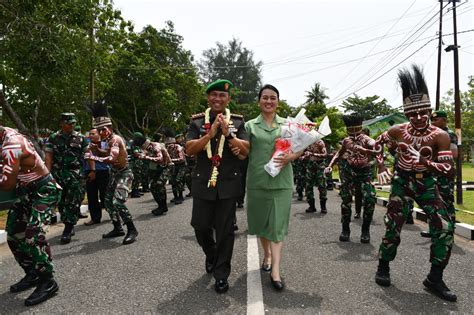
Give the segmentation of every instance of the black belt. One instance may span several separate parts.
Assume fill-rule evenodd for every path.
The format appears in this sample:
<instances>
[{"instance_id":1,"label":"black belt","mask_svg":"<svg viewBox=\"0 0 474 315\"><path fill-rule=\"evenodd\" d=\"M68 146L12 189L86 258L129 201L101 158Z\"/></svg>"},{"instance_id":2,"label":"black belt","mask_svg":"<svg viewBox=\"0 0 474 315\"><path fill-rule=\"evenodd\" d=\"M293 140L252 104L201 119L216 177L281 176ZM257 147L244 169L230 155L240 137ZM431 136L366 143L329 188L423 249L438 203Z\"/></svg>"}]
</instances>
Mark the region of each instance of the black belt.
<instances>
[{"instance_id":1,"label":"black belt","mask_svg":"<svg viewBox=\"0 0 474 315\"><path fill-rule=\"evenodd\" d=\"M433 177L433 175L431 172L425 171L420 172L412 171L408 171L402 170L399 168L396 169L397 174L401 175L403 177L413 177L417 179L421 179L426 178Z\"/></svg>"},{"instance_id":2,"label":"black belt","mask_svg":"<svg viewBox=\"0 0 474 315\"><path fill-rule=\"evenodd\" d=\"M30 193L30 192L34 192L38 190L43 186L51 181L55 180L54 179L51 175L52 174L47 174L40 178L39 178L36 180L25 185L21 185L20 188L22 191Z\"/></svg>"}]
</instances>

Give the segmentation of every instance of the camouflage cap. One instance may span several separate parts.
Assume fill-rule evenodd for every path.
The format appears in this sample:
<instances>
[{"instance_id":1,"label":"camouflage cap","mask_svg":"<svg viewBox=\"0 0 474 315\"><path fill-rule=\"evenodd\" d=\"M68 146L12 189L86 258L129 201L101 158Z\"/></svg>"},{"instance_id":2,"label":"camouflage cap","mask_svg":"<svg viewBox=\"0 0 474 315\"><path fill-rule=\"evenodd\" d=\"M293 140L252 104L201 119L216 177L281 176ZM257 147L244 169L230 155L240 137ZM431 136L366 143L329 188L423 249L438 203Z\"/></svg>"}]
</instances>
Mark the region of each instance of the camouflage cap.
<instances>
[{"instance_id":1,"label":"camouflage cap","mask_svg":"<svg viewBox=\"0 0 474 315\"><path fill-rule=\"evenodd\" d=\"M67 124L73 124L77 122L76 117L74 113L61 113L61 121L66 123Z\"/></svg>"}]
</instances>

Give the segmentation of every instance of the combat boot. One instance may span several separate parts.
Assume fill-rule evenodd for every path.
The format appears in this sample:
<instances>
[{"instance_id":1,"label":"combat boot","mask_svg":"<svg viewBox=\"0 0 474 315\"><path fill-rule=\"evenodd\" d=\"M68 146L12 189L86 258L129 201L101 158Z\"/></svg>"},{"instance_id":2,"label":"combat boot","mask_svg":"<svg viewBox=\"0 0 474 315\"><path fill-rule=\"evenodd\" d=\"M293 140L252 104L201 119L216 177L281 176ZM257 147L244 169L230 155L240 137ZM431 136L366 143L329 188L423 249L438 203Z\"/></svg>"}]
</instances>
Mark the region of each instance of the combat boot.
<instances>
[{"instance_id":1,"label":"combat boot","mask_svg":"<svg viewBox=\"0 0 474 315\"><path fill-rule=\"evenodd\" d=\"M298 192L298 196L297 199L298 201L302 201L303 199L303 193L302 192Z\"/></svg>"},{"instance_id":2,"label":"combat boot","mask_svg":"<svg viewBox=\"0 0 474 315\"><path fill-rule=\"evenodd\" d=\"M308 199L309 208L304 212L308 213L312 213L316 212L315 204L315 200L313 199Z\"/></svg>"},{"instance_id":3,"label":"combat boot","mask_svg":"<svg viewBox=\"0 0 474 315\"><path fill-rule=\"evenodd\" d=\"M126 235L125 234L125 232L123 230L119 221L113 221L114 229L111 231L107 233L102 235L103 238L112 238L122 236Z\"/></svg>"},{"instance_id":4,"label":"combat boot","mask_svg":"<svg viewBox=\"0 0 474 315\"><path fill-rule=\"evenodd\" d=\"M342 242L346 242L350 240L350 231L349 222L346 222L342 224L342 231L340 235L339 240Z\"/></svg>"},{"instance_id":5,"label":"combat boot","mask_svg":"<svg viewBox=\"0 0 474 315\"><path fill-rule=\"evenodd\" d=\"M390 262L379 259L379 263L375 277L375 281L378 285L388 287L386 286L390 286L391 282L390 275L390 270L389 263Z\"/></svg>"},{"instance_id":6,"label":"combat boot","mask_svg":"<svg viewBox=\"0 0 474 315\"><path fill-rule=\"evenodd\" d=\"M364 220L362 226L361 236L360 239L361 243L369 243L370 241L370 223L372 223L368 220Z\"/></svg>"},{"instance_id":7,"label":"combat boot","mask_svg":"<svg viewBox=\"0 0 474 315\"><path fill-rule=\"evenodd\" d=\"M178 198L178 196L177 191L173 189L173 197L170 201L170 203L175 203L175 202Z\"/></svg>"},{"instance_id":8,"label":"combat boot","mask_svg":"<svg viewBox=\"0 0 474 315\"><path fill-rule=\"evenodd\" d=\"M124 245L130 244L134 242L135 242L136 239L138 235L138 232L135 227L132 221L126 223L127 227L127 234L124 239L123 242Z\"/></svg>"},{"instance_id":9,"label":"combat boot","mask_svg":"<svg viewBox=\"0 0 474 315\"><path fill-rule=\"evenodd\" d=\"M429 289L432 293L445 300L453 302L457 302L457 297L446 285L442 279L443 275L444 267L435 265L432 264L430 272L427 277L423 282L424 286Z\"/></svg>"},{"instance_id":10,"label":"combat boot","mask_svg":"<svg viewBox=\"0 0 474 315\"><path fill-rule=\"evenodd\" d=\"M413 214L412 212L409 212L408 217L407 215L406 222L404 223L412 225L413 223L414 225L414 221Z\"/></svg>"},{"instance_id":11,"label":"combat boot","mask_svg":"<svg viewBox=\"0 0 474 315\"><path fill-rule=\"evenodd\" d=\"M66 244L70 243L71 239L72 236L75 235L74 229L74 225L71 223L66 223L68 222L64 223L65 227L61 237L60 242L62 244Z\"/></svg>"},{"instance_id":12,"label":"combat boot","mask_svg":"<svg viewBox=\"0 0 474 315\"><path fill-rule=\"evenodd\" d=\"M182 204L184 200L182 191L181 190L178 194L177 200L176 198L174 202L175 205Z\"/></svg>"},{"instance_id":13,"label":"combat boot","mask_svg":"<svg viewBox=\"0 0 474 315\"><path fill-rule=\"evenodd\" d=\"M131 198L140 198L141 196L139 189L133 189L131 193Z\"/></svg>"},{"instance_id":14,"label":"combat boot","mask_svg":"<svg viewBox=\"0 0 474 315\"><path fill-rule=\"evenodd\" d=\"M15 293L27 290L28 289L37 285L39 281L39 277L35 269L31 268L30 269L24 268L26 275L18 282L10 286L10 292Z\"/></svg>"},{"instance_id":15,"label":"combat boot","mask_svg":"<svg viewBox=\"0 0 474 315\"><path fill-rule=\"evenodd\" d=\"M322 214L326 214L327 212L326 204L326 200L321 200L320 203L321 208L321 212Z\"/></svg>"},{"instance_id":16,"label":"combat boot","mask_svg":"<svg viewBox=\"0 0 474 315\"><path fill-rule=\"evenodd\" d=\"M164 214L163 207L163 202L166 208L167 207L166 202L166 201L161 200L159 201L158 202L158 208L155 209L151 211L153 215L158 216L162 215Z\"/></svg>"},{"instance_id":17,"label":"combat boot","mask_svg":"<svg viewBox=\"0 0 474 315\"><path fill-rule=\"evenodd\" d=\"M52 273L44 273L39 275L39 282L36 288L33 292L25 301L25 306L30 306L35 305L47 300L53 296L58 291L59 287L57 283L54 279Z\"/></svg>"}]
</instances>

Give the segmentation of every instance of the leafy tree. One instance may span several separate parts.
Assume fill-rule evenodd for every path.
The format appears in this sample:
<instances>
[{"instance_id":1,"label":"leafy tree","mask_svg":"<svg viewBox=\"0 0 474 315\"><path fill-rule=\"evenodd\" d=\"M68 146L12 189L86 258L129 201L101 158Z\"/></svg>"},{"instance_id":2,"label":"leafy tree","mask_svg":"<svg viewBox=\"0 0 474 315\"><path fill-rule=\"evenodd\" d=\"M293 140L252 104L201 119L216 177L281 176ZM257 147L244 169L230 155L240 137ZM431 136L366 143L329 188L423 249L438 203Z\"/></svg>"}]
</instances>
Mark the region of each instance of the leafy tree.
<instances>
[{"instance_id":1,"label":"leafy tree","mask_svg":"<svg viewBox=\"0 0 474 315\"><path fill-rule=\"evenodd\" d=\"M474 76L469 76L468 90L460 93L461 103L461 120L462 134L463 156L464 160L471 160L471 149L474 144L474 123ZM441 100L440 109L446 111L448 115L448 127L453 130L455 130L454 92L451 88Z\"/></svg>"},{"instance_id":2,"label":"leafy tree","mask_svg":"<svg viewBox=\"0 0 474 315\"><path fill-rule=\"evenodd\" d=\"M356 112L362 115L364 120L367 120L397 112L396 110L388 105L386 98L378 101L380 97L376 95L370 96L363 98L359 97L356 93L354 96L350 97L343 101L342 106L346 112Z\"/></svg>"},{"instance_id":3,"label":"leafy tree","mask_svg":"<svg viewBox=\"0 0 474 315\"><path fill-rule=\"evenodd\" d=\"M238 104L249 104L255 102L261 85L261 69L262 61L255 62L253 52L242 46L242 42L237 39L233 38L227 45L217 42L217 47L208 49L203 52L204 57L198 65L203 82L206 84L218 79L228 79L233 83L235 88L234 99Z\"/></svg>"},{"instance_id":4,"label":"leafy tree","mask_svg":"<svg viewBox=\"0 0 474 315\"><path fill-rule=\"evenodd\" d=\"M113 75L111 86L108 90L106 98L110 105L110 111L122 131L128 133L138 130L150 134L154 133L164 126L172 127L178 130L182 130L188 125L191 114L198 111L203 88L198 81L197 72L192 63L193 58L190 52L182 48L183 38L175 33L173 23L168 21L164 29L159 30L147 25L140 33L132 35L119 54L116 70Z\"/></svg>"},{"instance_id":5,"label":"leafy tree","mask_svg":"<svg viewBox=\"0 0 474 315\"><path fill-rule=\"evenodd\" d=\"M320 83L315 83L315 84L311 89L310 91L306 91L307 104L312 104L310 103L319 104L324 104L324 101L330 97L326 95L325 91L326 89L321 87Z\"/></svg>"}]
</instances>

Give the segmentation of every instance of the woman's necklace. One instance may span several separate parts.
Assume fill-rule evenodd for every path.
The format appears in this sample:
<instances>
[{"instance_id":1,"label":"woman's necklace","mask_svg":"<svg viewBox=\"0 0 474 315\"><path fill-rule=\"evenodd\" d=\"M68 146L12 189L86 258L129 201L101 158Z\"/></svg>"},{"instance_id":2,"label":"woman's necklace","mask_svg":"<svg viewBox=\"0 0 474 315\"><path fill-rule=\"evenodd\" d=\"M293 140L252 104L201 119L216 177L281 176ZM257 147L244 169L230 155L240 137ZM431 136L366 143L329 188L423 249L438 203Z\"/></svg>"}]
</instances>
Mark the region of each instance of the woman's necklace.
<instances>
[{"instance_id":1,"label":"woman's necklace","mask_svg":"<svg viewBox=\"0 0 474 315\"><path fill-rule=\"evenodd\" d=\"M211 141L207 142L205 149L206 149L208 158L212 161L212 169L211 176L208 182L208 187L215 187L217 184L218 168L220 164L222 157L225 140L225 136L222 134L218 142L218 147L217 154L212 155L211 145ZM210 129L210 113L211 109L209 107L205 112L205 128L208 133ZM231 114L229 109L225 108L225 120L227 124L229 123Z\"/></svg>"}]
</instances>

